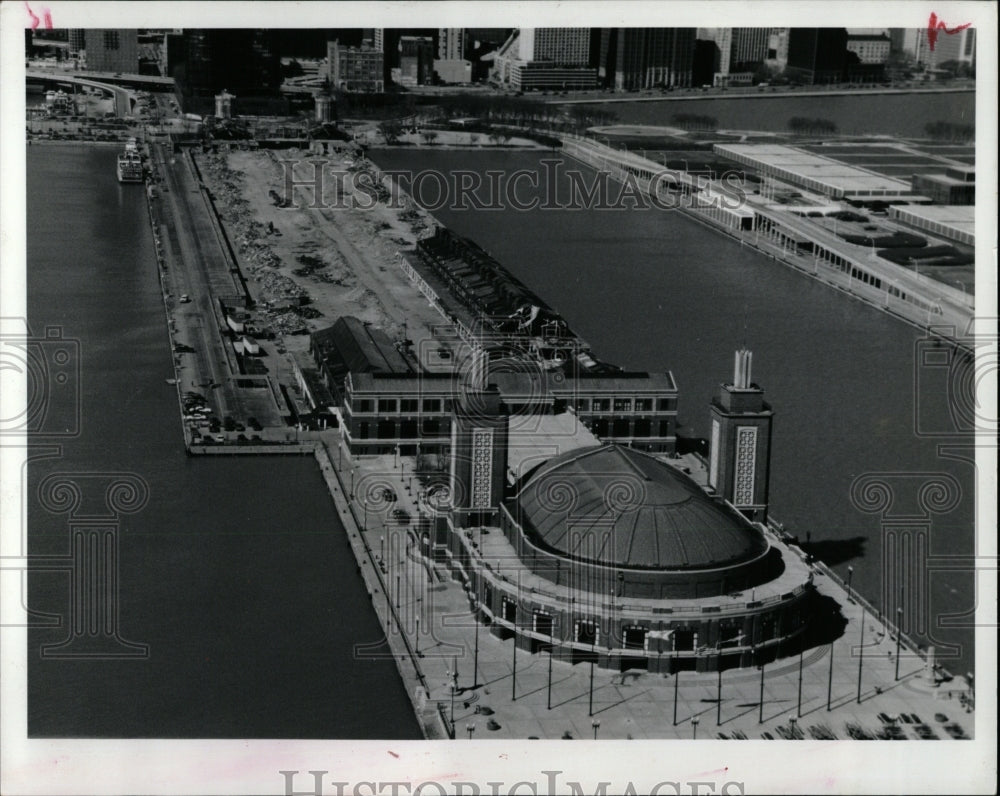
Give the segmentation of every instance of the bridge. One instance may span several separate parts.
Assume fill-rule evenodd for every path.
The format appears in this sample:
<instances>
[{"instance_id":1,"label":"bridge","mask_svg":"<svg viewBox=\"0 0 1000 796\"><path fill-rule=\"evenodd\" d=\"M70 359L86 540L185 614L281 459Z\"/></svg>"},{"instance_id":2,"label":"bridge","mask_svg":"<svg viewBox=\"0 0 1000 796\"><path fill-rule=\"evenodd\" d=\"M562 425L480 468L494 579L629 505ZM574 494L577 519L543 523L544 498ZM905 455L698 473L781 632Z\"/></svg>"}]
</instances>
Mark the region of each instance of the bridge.
<instances>
[{"instance_id":1,"label":"bridge","mask_svg":"<svg viewBox=\"0 0 1000 796\"><path fill-rule=\"evenodd\" d=\"M131 94L127 89L114 85L87 78L83 78L72 74L60 73L54 73L28 69L26 73L26 81L32 81L57 84L70 84L90 88L95 88L111 94L114 102L116 116L124 116L131 113Z\"/></svg>"}]
</instances>

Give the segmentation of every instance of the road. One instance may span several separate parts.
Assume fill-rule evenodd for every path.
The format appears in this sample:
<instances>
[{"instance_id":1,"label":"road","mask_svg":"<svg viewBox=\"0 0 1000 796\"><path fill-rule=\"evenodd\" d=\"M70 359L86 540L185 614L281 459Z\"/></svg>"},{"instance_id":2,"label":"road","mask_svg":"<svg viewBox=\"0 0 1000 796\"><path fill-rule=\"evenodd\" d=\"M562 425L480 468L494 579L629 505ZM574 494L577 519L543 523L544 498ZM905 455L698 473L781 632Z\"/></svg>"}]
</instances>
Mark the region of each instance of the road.
<instances>
[{"instance_id":1,"label":"road","mask_svg":"<svg viewBox=\"0 0 1000 796\"><path fill-rule=\"evenodd\" d=\"M234 281L197 181L185 156L173 155L161 144L152 148L164 177L166 190L161 193L166 219L167 234L165 239L172 267L168 276L176 295L187 293L192 298L190 303L176 305L173 314L176 325L176 338L195 349L197 354L180 354L186 370L193 368L195 375L181 381L183 388L203 392L220 416L247 417L238 389L231 382L231 371L225 347L227 343L220 334L222 320L216 310L215 297L241 293ZM223 385L215 390L204 389L205 385L213 383Z\"/></svg>"}]
</instances>

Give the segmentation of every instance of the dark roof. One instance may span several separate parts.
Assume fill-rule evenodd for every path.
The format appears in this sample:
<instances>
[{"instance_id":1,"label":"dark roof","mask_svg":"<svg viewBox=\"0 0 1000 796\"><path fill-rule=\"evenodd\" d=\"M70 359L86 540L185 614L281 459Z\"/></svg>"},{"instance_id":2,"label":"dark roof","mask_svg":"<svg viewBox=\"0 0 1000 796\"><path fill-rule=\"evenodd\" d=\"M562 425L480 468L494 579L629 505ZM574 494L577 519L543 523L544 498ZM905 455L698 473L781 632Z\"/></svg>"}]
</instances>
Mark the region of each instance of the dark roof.
<instances>
[{"instance_id":1,"label":"dark roof","mask_svg":"<svg viewBox=\"0 0 1000 796\"><path fill-rule=\"evenodd\" d=\"M517 496L515 508L523 529L533 542L558 554L591 561L607 566L665 570L710 569L731 566L758 558L766 553L769 546L762 533L736 512L710 496L681 472L649 455L624 446L604 445L571 451L553 458L536 472Z\"/></svg>"},{"instance_id":2,"label":"dark roof","mask_svg":"<svg viewBox=\"0 0 1000 796\"><path fill-rule=\"evenodd\" d=\"M409 364L396 349L388 335L380 329L371 327L353 316L345 316L338 319L332 327L311 334L313 346L320 351L323 360L333 378L340 379L350 372L408 373L412 370Z\"/></svg>"}]
</instances>

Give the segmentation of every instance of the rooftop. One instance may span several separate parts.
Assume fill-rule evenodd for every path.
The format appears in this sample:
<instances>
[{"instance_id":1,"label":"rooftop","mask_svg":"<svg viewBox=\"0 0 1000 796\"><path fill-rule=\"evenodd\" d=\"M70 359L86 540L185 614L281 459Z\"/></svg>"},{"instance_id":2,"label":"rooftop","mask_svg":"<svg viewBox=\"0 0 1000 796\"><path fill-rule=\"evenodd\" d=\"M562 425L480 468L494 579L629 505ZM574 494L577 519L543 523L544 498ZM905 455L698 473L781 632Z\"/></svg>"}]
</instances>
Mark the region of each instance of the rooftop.
<instances>
[{"instance_id":1,"label":"rooftop","mask_svg":"<svg viewBox=\"0 0 1000 796\"><path fill-rule=\"evenodd\" d=\"M795 181L797 177L809 186L835 196L850 196L911 195L913 191L909 183L812 153L799 148L782 145L760 144L715 144L714 151L737 161L760 169L765 173Z\"/></svg>"},{"instance_id":2,"label":"rooftop","mask_svg":"<svg viewBox=\"0 0 1000 796\"><path fill-rule=\"evenodd\" d=\"M530 422L518 423L512 419L508 436L507 475L509 484L515 483L531 470L554 457L570 451L602 444L571 412L557 415L542 415L530 418Z\"/></svg>"},{"instance_id":3,"label":"rooftop","mask_svg":"<svg viewBox=\"0 0 1000 796\"><path fill-rule=\"evenodd\" d=\"M518 495L517 504L523 528L545 547L561 554L605 564L637 569L668 570L716 569L757 559L768 551L768 543L760 531L732 509L709 496L685 474L647 454L619 445L605 445L570 451L552 459L535 473Z\"/></svg>"}]
</instances>

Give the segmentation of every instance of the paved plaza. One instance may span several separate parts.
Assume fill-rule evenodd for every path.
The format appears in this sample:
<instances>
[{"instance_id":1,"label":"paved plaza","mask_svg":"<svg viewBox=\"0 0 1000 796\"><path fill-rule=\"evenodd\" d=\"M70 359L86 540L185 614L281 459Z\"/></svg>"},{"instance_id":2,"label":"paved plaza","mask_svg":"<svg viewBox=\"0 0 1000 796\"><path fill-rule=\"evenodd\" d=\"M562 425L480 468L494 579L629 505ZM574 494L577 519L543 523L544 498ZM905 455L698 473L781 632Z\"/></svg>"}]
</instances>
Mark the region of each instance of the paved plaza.
<instances>
[{"instance_id":1,"label":"paved plaza","mask_svg":"<svg viewBox=\"0 0 1000 796\"><path fill-rule=\"evenodd\" d=\"M359 650L360 655L393 655L428 735L455 738L572 739L747 738L850 738L848 726L873 736L886 730L889 717L898 737L917 740L921 732L950 741L956 723L965 735L974 736L973 701L965 680L935 678L923 658L899 644L891 629L849 597L839 583L816 570L815 584L820 594L836 600L848 625L836 641L766 664L762 675L759 667L725 670L720 678L717 672L658 674L635 669L619 673L583 662L573 664L518 648L473 621L469 594L445 567L421 556L419 533L412 524L394 520L391 512L403 510L412 519L428 508L412 470L414 459L392 455L352 459L334 433L327 442L324 470L352 541L388 640ZM390 503L381 496L387 487L397 496ZM352 490L356 528L347 506ZM334 467L340 470L341 482L334 480Z\"/></svg>"}]
</instances>

